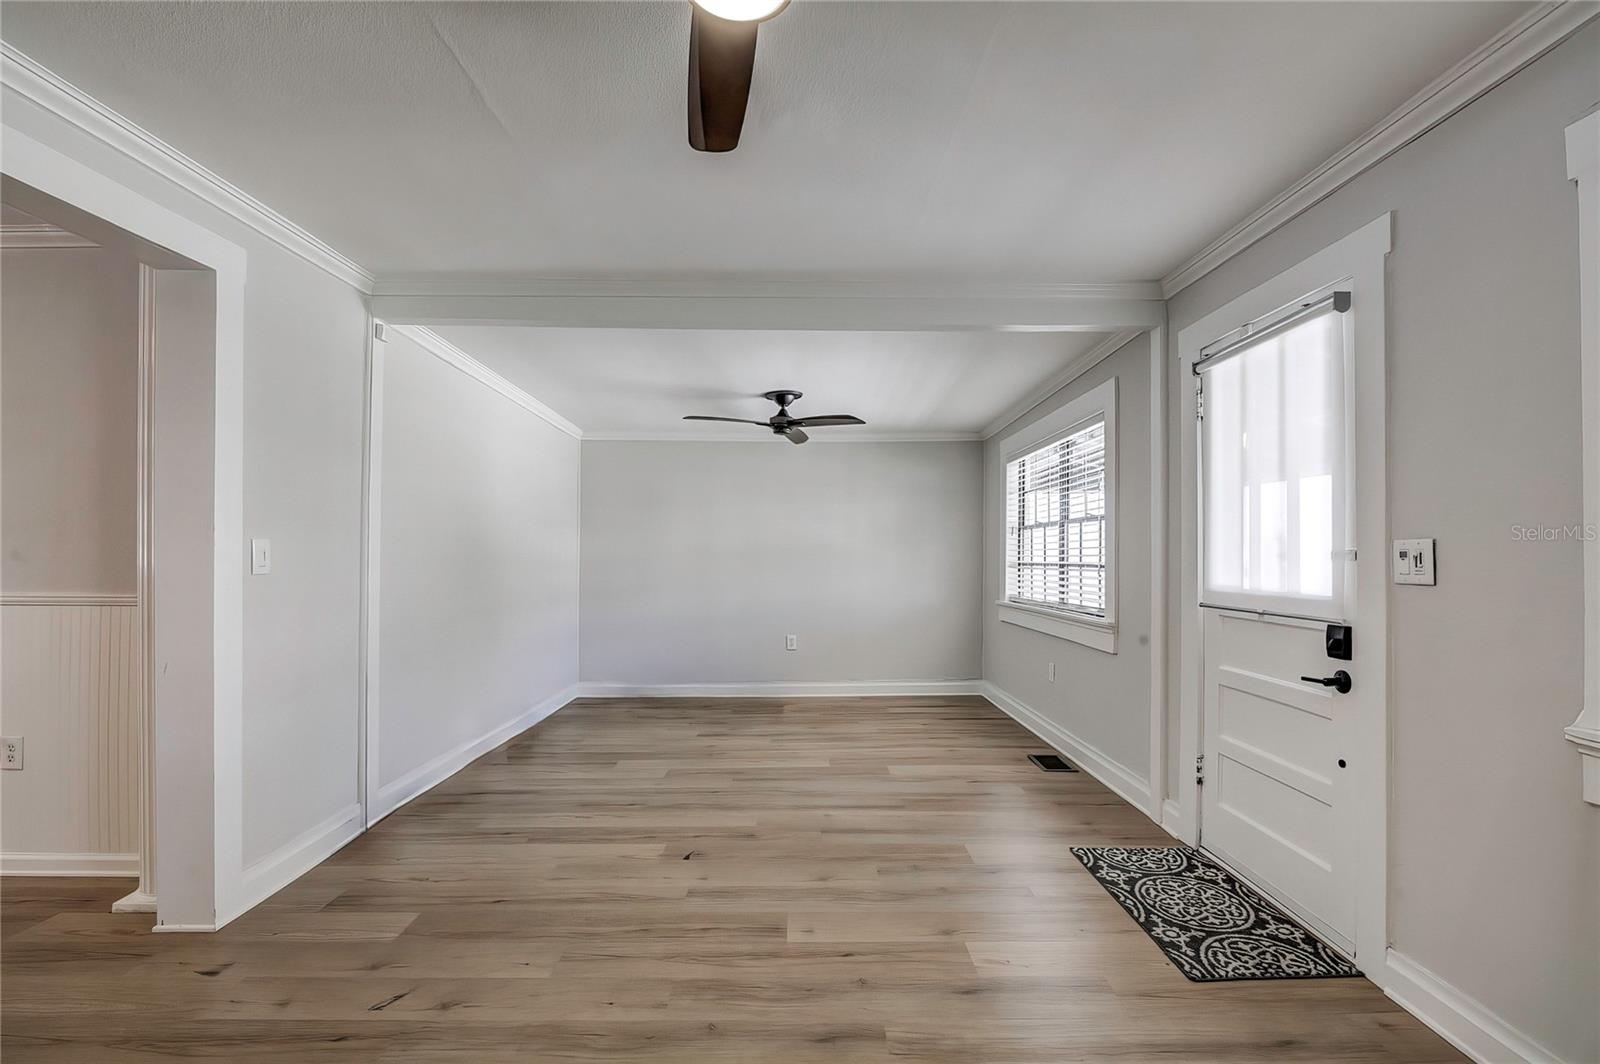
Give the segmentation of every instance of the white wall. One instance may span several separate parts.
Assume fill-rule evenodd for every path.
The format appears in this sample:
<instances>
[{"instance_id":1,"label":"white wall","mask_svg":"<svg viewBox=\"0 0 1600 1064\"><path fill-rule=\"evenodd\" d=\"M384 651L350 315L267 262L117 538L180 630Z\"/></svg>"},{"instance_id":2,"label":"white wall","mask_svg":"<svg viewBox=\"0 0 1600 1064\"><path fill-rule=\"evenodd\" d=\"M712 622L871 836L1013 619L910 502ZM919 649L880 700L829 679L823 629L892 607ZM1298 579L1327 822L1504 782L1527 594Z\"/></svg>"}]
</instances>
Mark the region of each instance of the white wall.
<instances>
[{"instance_id":1,"label":"white wall","mask_svg":"<svg viewBox=\"0 0 1600 1064\"><path fill-rule=\"evenodd\" d=\"M3 468L0 472L0 646L0 733L24 739L24 769L0 774L0 867L8 872L136 874L139 848L138 796L141 643L136 602L136 543L139 316L138 261L108 248L8 249L0 253L0 284L6 304L0 335L0 390ZM68 596L88 601L31 600L17 596Z\"/></svg>"},{"instance_id":2,"label":"white wall","mask_svg":"<svg viewBox=\"0 0 1600 1064\"><path fill-rule=\"evenodd\" d=\"M356 801L363 413L366 301L360 292L105 144L96 141L9 89L4 95L4 123L244 249L248 274L244 297L244 507L246 534L271 537L276 555L273 575L253 578L238 572L244 603L243 688L243 865L260 865Z\"/></svg>"},{"instance_id":3,"label":"white wall","mask_svg":"<svg viewBox=\"0 0 1600 1064\"><path fill-rule=\"evenodd\" d=\"M129 596L136 592L136 470L138 409L139 263L107 248L9 249L0 252L0 281L5 303L0 349L3 503L0 507L0 587L5 594L70 592Z\"/></svg>"},{"instance_id":4,"label":"white wall","mask_svg":"<svg viewBox=\"0 0 1600 1064\"><path fill-rule=\"evenodd\" d=\"M1438 536L1438 586L1390 588L1391 678L1390 921L1393 949L1435 973L1562 1060L1600 1061L1600 812L1580 801L1578 756L1562 735L1582 700L1582 543L1518 542L1512 526L1581 524L1577 192L1565 176L1563 128L1600 102L1600 24L1592 23L1574 38L1291 223L1177 295L1170 303L1170 337L1195 320L1388 210L1395 211L1394 249L1389 258L1389 505L1392 536ZM1173 468L1182 424L1173 418ZM1171 394L1179 394L1175 350ZM1170 512L1178 513L1175 474Z\"/></svg>"},{"instance_id":5,"label":"white wall","mask_svg":"<svg viewBox=\"0 0 1600 1064\"><path fill-rule=\"evenodd\" d=\"M985 484L983 578L983 677L988 681L1148 786L1150 725L1150 337L1144 333L986 441L984 455ZM1117 381L1115 519L1117 652L1113 654L1000 621L995 603L1003 597L1004 539L1004 456L1000 450L1003 439L1112 378ZM1049 664L1057 666L1057 681L1049 681Z\"/></svg>"},{"instance_id":6,"label":"white wall","mask_svg":"<svg viewBox=\"0 0 1600 1064\"><path fill-rule=\"evenodd\" d=\"M379 814L460 765L453 755L567 692L578 680L578 440L392 330L383 356L382 411L378 741Z\"/></svg>"},{"instance_id":7,"label":"white wall","mask_svg":"<svg viewBox=\"0 0 1600 1064\"><path fill-rule=\"evenodd\" d=\"M747 443L585 441L583 445L582 674L586 682L644 685L971 679L979 676L978 577L982 446L977 443L809 443L799 447L774 439ZM798 651L784 651L786 634L798 636Z\"/></svg>"}]
</instances>

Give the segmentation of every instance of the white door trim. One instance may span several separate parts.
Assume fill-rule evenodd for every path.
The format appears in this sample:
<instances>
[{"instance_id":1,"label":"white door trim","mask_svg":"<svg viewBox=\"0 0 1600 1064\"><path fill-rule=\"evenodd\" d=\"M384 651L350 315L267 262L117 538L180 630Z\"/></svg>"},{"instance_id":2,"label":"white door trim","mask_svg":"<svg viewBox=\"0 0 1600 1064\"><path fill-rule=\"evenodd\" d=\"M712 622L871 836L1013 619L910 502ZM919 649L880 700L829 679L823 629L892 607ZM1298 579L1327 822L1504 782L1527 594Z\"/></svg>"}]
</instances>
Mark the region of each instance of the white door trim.
<instances>
[{"instance_id":1,"label":"white door trim","mask_svg":"<svg viewBox=\"0 0 1600 1064\"><path fill-rule=\"evenodd\" d=\"M1385 259L1392 246L1392 214L1387 213L1182 330L1178 337L1182 410L1180 438L1181 600L1178 816L1170 827L1190 845L1198 844L1200 823L1199 793L1193 769L1201 751L1203 659L1198 548L1198 471L1193 364L1203 345L1310 292L1348 281L1353 293L1354 356L1359 366L1353 399L1355 448L1353 471L1358 493L1356 538L1358 554L1357 597L1362 613L1356 636L1367 647L1387 647L1387 466L1385 373L1370 370L1386 364ZM1359 766L1363 783L1356 788L1357 898L1356 961L1378 986L1386 986L1387 902L1388 682L1386 653L1364 655L1362 682L1380 693L1381 712L1358 728L1353 765Z\"/></svg>"},{"instance_id":2,"label":"white door trim","mask_svg":"<svg viewBox=\"0 0 1600 1064\"><path fill-rule=\"evenodd\" d=\"M154 269L147 263L139 263L138 404L136 458L136 564L138 623L140 634L140 671L138 720L139 882L136 889L112 904L112 912L157 912L154 854L156 821L154 776L155 754L155 684L151 588L152 582L151 561L152 528L151 487L153 467L152 436L156 300Z\"/></svg>"},{"instance_id":3,"label":"white door trim","mask_svg":"<svg viewBox=\"0 0 1600 1064\"><path fill-rule=\"evenodd\" d=\"M364 483L362 603L361 690L359 705L360 726L358 768L362 831L372 826L380 817L379 728L381 524L382 511L381 478L383 443L383 390L387 343L377 335L386 327L369 317L367 346L368 354Z\"/></svg>"},{"instance_id":4,"label":"white door trim","mask_svg":"<svg viewBox=\"0 0 1600 1064\"><path fill-rule=\"evenodd\" d=\"M1564 731L1580 754L1583 799L1600 806L1600 110L1568 126L1565 133L1569 179L1577 183L1579 233L1580 349L1582 387L1584 515L1587 535L1584 545L1585 570L1584 703L1577 719Z\"/></svg>"},{"instance_id":5,"label":"white door trim","mask_svg":"<svg viewBox=\"0 0 1600 1064\"><path fill-rule=\"evenodd\" d=\"M1150 557L1151 579L1149 710L1150 718L1149 817L1165 828L1166 810L1172 798L1167 792L1168 739L1166 707L1167 703L1168 533L1168 432L1167 328L1164 324L1149 331L1150 415Z\"/></svg>"}]
</instances>

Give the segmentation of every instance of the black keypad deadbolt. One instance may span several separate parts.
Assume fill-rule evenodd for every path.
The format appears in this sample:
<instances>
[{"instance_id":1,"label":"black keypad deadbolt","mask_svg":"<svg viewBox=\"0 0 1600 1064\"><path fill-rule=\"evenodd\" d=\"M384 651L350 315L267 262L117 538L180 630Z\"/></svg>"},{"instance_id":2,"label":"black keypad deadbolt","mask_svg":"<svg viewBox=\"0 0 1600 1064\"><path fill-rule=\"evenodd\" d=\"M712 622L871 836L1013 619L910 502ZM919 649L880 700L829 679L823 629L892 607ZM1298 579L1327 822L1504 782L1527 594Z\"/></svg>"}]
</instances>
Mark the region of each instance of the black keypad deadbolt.
<instances>
[{"instance_id":1,"label":"black keypad deadbolt","mask_svg":"<svg viewBox=\"0 0 1600 1064\"><path fill-rule=\"evenodd\" d=\"M1353 628L1349 625L1329 624L1326 629L1326 653L1329 658L1346 661L1352 660L1353 654Z\"/></svg>"}]
</instances>

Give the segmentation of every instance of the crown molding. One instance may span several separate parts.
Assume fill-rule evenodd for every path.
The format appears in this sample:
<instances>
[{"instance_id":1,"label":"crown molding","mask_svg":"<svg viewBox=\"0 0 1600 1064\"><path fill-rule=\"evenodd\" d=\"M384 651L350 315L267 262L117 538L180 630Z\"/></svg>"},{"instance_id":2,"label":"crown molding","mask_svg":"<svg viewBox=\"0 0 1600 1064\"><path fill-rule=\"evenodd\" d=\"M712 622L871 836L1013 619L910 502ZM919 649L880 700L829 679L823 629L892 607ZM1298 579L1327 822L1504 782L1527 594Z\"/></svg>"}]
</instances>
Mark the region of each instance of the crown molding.
<instances>
[{"instance_id":1,"label":"crown molding","mask_svg":"<svg viewBox=\"0 0 1600 1064\"><path fill-rule=\"evenodd\" d=\"M788 440L773 433L740 435L699 432L672 432L664 431L615 432L583 432L582 439L587 442L725 443L763 446L778 443L793 446ZM809 442L829 444L978 442L983 438L978 432L853 431L848 433L820 433L809 435Z\"/></svg>"},{"instance_id":2,"label":"crown molding","mask_svg":"<svg viewBox=\"0 0 1600 1064\"><path fill-rule=\"evenodd\" d=\"M95 139L129 157L294 254L365 293L371 293L375 280L372 274L280 214L52 72L5 42L0 40L0 85L13 91Z\"/></svg>"},{"instance_id":3,"label":"crown molding","mask_svg":"<svg viewBox=\"0 0 1600 1064\"><path fill-rule=\"evenodd\" d=\"M1531 63L1600 14L1600 3L1569 1L1539 4L1439 77L1365 133L1162 278L1159 289L1166 299L1281 227Z\"/></svg>"},{"instance_id":4,"label":"crown molding","mask_svg":"<svg viewBox=\"0 0 1600 1064\"><path fill-rule=\"evenodd\" d=\"M390 325L393 331L405 336L431 354L502 395L567 435L577 439L584 435L577 426L525 391L431 330L420 326Z\"/></svg>"},{"instance_id":5,"label":"crown molding","mask_svg":"<svg viewBox=\"0 0 1600 1064\"><path fill-rule=\"evenodd\" d=\"M96 248L102 245L58 226L47 223L28 224L0 226L0 249Z\"/></svg>"},{"instance_id":6,"label":"crown molding","mask_svg":"<svg viewBox=\"0 0 1600 1064\"><path fill-rule=\"evenodd\" d=\"M663 298L929 299L974 298L996 300L1162 300L1160 285L1154 281L1083 283L928 280L809 275L750 277L687 277L608 275L574 276L440 274L436 275L390 275L376 279L373 295L406 297Z\"/></svg>"},{"instance_id":7,"label":"crown molding","mask_svg":"<svg viewBox=\"0 0 1600 1064\"><path fill-rule=\"evenodd\" d=\"M992 422L981 432L980 437L986 439L993 437L1030 412L1049 400L1063 388L1142 334L1146 330L1124 330L1113 334L1093 348L1074 359L1058 373L1035 389Z\"/></svg>"}]
</instances>

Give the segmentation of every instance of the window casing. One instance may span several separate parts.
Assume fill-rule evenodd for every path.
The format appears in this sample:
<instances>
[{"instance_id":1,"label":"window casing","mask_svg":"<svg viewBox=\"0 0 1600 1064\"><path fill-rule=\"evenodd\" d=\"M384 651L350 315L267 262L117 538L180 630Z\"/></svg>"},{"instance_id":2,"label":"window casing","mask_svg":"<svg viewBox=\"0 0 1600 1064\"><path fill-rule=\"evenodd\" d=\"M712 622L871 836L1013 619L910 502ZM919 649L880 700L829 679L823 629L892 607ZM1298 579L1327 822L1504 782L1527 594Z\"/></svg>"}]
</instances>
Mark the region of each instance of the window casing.
<instances>
[{"instance_id":1,"label":"window casing","mask_svg":"<svg viewBox=\"0 0 1600 1064\"><path fill-rule=\"evenodd\" d=\"M1004 512L992 514L997 534L1002 537L1000 587L996 604L1000 621L1116 654L1117 520L1117 447L1116 378L1112 378L1067 402L1034 423L1000 440L1002 486L996 503Z\"/></svg>"}]
</instances>

